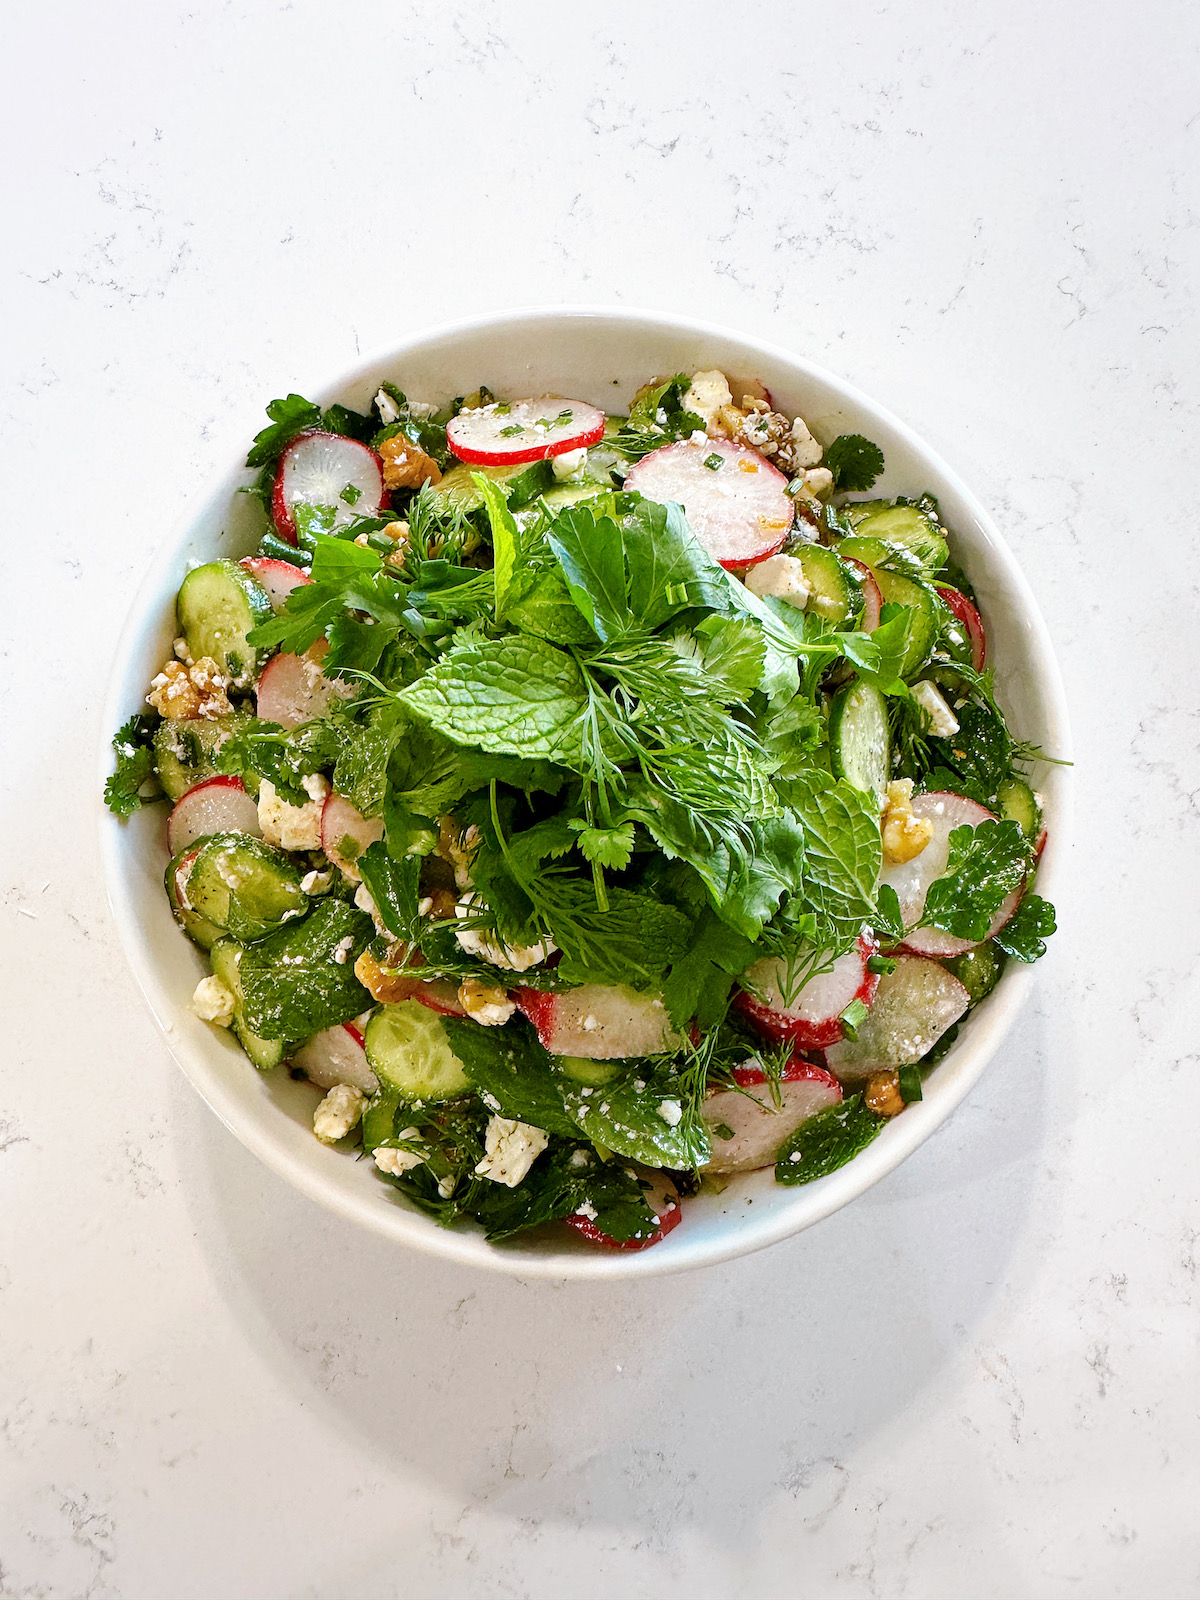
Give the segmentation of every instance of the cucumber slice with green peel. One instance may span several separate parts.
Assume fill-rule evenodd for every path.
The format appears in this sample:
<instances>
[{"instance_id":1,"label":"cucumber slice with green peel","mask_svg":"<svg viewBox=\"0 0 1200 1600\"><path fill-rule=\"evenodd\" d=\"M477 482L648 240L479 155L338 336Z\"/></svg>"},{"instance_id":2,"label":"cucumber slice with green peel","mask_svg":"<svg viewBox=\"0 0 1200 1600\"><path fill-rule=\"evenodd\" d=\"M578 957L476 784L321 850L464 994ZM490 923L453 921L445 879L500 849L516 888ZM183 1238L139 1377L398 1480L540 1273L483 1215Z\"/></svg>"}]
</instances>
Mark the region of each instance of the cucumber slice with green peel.
<instances>
[{"instance_id":1,"label":"cucumber slice with green peel","mask_svg":"<svg viewBox=\"0 0 1200 1600\"><path fill-rule=\"evenodd\" d=\"M231 937L215 944L210 954L213 971L234 996L233 1031L253 1065L263 1072L278 1067L290 1052L292 1046L284 1040L266 1040L253 1033L246 1024L243 1009L244 998L239 969L244 947Z\"/></svg>"},{"instance_id":2,"label":"cucumber slice with green peel","mask_svg":"<svg viewBox=\"0 0 1200 1600\"><path fill-rule=\"evenodd\" d=\"M274 615L269 597L262 587L238 562L219 560L196 568L186 576L177 596L177 620L194 661L207 656L216 662L221 672L228 675L236 689L251 688L264 655L246 641L248 632Z\"/></svg>"},{"instance_id":3,"label":"cucumber slice with green peel","mask_svg":"<svg viewBox=\"0 0 1200 1600\"><path fill-rule=\"evenodd\" d=\"M435 496L442 497L455 509L468 514L481 508L484 502L482 494L472 480L472 474L481 474L498 485L506 496L510 509L525 505L542 493L553 488L555 483L552 460L546 459L506 466L480 465L463 462L451 468L430 491Z\"/></svg>"},{"instance_id":4,"label":"cucumber slice with green peel","mask_svg":"<svg viewBox=\"0 0 1200 1600\"><path fill-rule=\"evenodd\" d=\"M214 758L218 748L230 734L248 725L254 719L240 712L220 717L164 720L156 730L152 740L159 778L168 797L175 802L198 782L215 775L220 770Z\"/></svg>"},{"instance_id":5,"label":"cucumber slice with green peel","mask_svg":"<svg viewBox=\"0 0 1200 1600\"><path fill-rule=\"evenodd\" d=\"M873 568L884 602L902 605L910 608L909 642L899 673L907 680L924 665L936 640L942 618L942 604L924 586L905 575L883 568Z\"/></svg>"},{"instance_id":6,"label":"cucumber slice with green peel","mask_svg":"<svg viewBox=\"0 0 1200 1600\"><path fill-rule=\"evenodd\" d=\"M1010 819L1017 822L1025 839L1032 841L1036 839L1041 829L1041 811L1031 786L1020 778L1013 777L1001 783L997 791L997 810L1002 819Z\"/></svg>"},{"instance_id":7,"label":"cucumber slice with green peel","mask_svg":"<svg viewBox=\"0 0 1200 1600\"><path fill-rule=\"evenodd\" d=\"M164 877L164 884L175 919L188 936L202 948L209 949L224 936L224 930L200 915L189 906L183 904L180 894L180 880L190 857L194 859L199 853L199 846L189 845L175 855L168 865Z\"/></svg>"},{"instance_id":8,"label":"cucumber slice with green peel","mask_svg":"<svg viewBox=\"0 0 1200 1600\"><path fill-rule=\"evenodd\" d=\"M569 1056L559 1057L556 1066L562 1074L576 1082L586 1085L598 1086L610 1082L619 1072L622 1063L610 1060L595 1060Z\"/></svg>"},{"instance_id":9,"label":"cucumber slice with green peel","mask_svg":"<svg viewBox=\"0 0 1200 1600\"><path fill-rule=\"evenodd\" d=\"M186 897L193 911L201 918L245 943L267 936L288 921L304 915L308 907L308 897L301 887L301 875L286 854L243 832L214 835L201 846L187 878Z\"/></svg>"},{"instance_id":10,"label":"cucumber slice with green peel","mask_svg":"<svg viewBox=\"0 0 1200 1600\"><path fill-rule=\"evenodd\" d=\"M396 1124L396 1112L401 1102L400 1094L390 1087L380 1090L364 1109L361 1124L363 1150L369 1153L377 1146L394 1136Z\"/></svg>"},{"instance_id":11,"label":"cucumber slice with green peel","mask_svg":"<svg viewBox=\"0 0 1200 1600\"><path fill-rule=\"evenodd\" d=\"M845 503L838 507L838 515L857 529L861 522L867 518L886 510L892 509L892 503L886 499L876 498L869 500Z\"/></svg>"},{"instance_id":12,"label":"cucumber slice with green peel","mask_svg":"<svg viewBox=\"0 0 1200 1600\"><path fill-rule=\"evenodd\" d=\"M1003 968L1003 959L993 942L989 940L958 956L948 959L943 963L947 970L962 983L970 995L972 1006L984 998L997 984Z\"/></svg>"},{"instance_id":13,"label":"cucumber slice with green peel","mask_svg":"<svg viewBox=\"0 0 1200 1600\"><path fill-rule=\"evenodd\" d=\"M805 608L830 621L842 622L862 611L862 590L857 578L829 548L807 543L796 552L811 593Z\"/></svg>"},{"instance_id":14,"label":"cucumber slice with green peel","mask_svg":"<svg viewBox=\"0 0 1200 1600\"><path fill-rule=\"evenodd\" d=\"M890 772L890 743L887 711L885 697L870 684L856 680L838 692L831 703L828 728L831 763L835 777L844 778L856 788L881 797L886 789Z\"/></svg>"},{"instance_id":15,"label":"cucumber slice with green peel","mask_svg":"<svg viewBox=\"0 0 1200 1600\"><path fill-rule=\"evenodd\" d=\"M577 483L561 483L545 491L540 498L553 513L568 506L593 499L612 492L612 485L590 480L583 480Z\"/></svg>"},{"instance_id":16,"label":"cucumber slice with green peel","mask_svg":"<svg viewBox=\"0 0 1200 1600\"><path fill-rule=\"evenodd\" d=\"M443 1102L469 1092L472 1086L462 1063L451 1047L439 1014L416 1000L381 1006L368 1023L364 1036L368 1062L384 1089L393 1089L403 1101Z\"/></svg>"},{"instance_id":17,"label":"cucumber slice with green peel","mask_svg":"<svg viewBox=\"0 0 1200 1600\"><path fill-rule=\"evenodd\" d=\"M855 521L855 536L884 540L902 547L923 567L930 571L936 571L944 565L948 556L948 546L942 532L930 517L914 506L906 505L877 510Z\"/></svg>"}]
</instances>

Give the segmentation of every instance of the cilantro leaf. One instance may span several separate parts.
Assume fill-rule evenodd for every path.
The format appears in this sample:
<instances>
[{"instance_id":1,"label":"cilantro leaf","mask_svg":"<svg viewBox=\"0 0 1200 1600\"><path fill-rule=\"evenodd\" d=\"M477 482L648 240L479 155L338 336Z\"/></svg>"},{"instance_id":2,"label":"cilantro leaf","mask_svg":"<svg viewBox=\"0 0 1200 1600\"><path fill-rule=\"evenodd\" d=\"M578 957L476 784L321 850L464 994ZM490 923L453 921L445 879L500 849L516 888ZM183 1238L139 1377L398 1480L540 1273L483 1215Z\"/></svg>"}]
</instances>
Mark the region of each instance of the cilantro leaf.
<instances>
[{"instance_id":1,"label":"cilantro leaf","mask_svg":"<svg viewBox=\"0 0 1200 1600\"><path fill-rule=\"evenodd\" d=\"M863 492L871 488L884 469L884 454L877 445L860 434L845 434L837 437L824 452L824 464L833 475L835 491Z\"/></svg>"},{"instance_id":2,"label":"cilantro leaf","mask_svg":"<svg viewBox=\"0 0 1200 1600\"><path fill-rule=\"evenodd\" d=\"M980 941L987 937L991 921L1005 900L1021 883L1028 867L1028 848L1018 824L1012 820L998 821L989 819L972 828L969 824L953 829L950 835L947 871L929 887L920 924L935 926L962 939Z\"/></svg>"},{"instance_id":3,"label":"cilantro leaf","mask_svg":"<svg viewBox=\"0 0 1200 1600\"><path fill-rule=\"evenodd\" d=\"M320 408L300 395L293 393L285 397L272 400L265 408L271 424L256 435L246 459L246 467L257 468L273 465L291 440L303 431L321 426Z\"/></svg>"},{"instance_id":4,"label":"cilantro leaf","mask_svg":"<svg viewBox=\"0 0 1200 1600\"><path fill-rule=\"evenodd\" d=\"M705 908L696 922L688 949L673 964L663 985L662 997L672 1021L677 1028L684 1029L693 1018L703 1032L715 1027L725 1016L734 979L748 967L754 959L754 942L732 927L709 908Z\"/></svg>"},{"instance_id":5,"label":"cilantro leaf","mask_svg":"<svg viewBox=\"0 0 1200 1600\"><path fill-rule=\"evenodd\" d=\"M848 1163L872 1142L885 1122L867 1107L861 1094L856 1094L838 1104L829 1107L806 1120L781 1149L776 1157L775 1178L778 1183L789 1185L805 1184L826 1176Z\"/></svg>"},{"instance_id":6,"label":"cilantro leaf","mask_svg":"<svg viewBox=\"0 0 1200 1600\"><path fill-rule=\"evenodd\" d=\"M118 817L128 818L145 803L138 791L157 774L151 738L162 718L155 712L140 712L133 715L120 729L112 741L117 760L116 769L106 782L104 790L104 802Z\"/></svg>"},{"instance_id":7,"label":"cilantro leaf","mask_svg":"<svg viewBox=\"0 0 1200 1600\"><path fill-rule=\"evenodd\" d=\"M579 848L588 861L602 868L613 870L622 870L629 865L634 843L634 824L629 821L607 827L590 826L582 820L576 818L568 826L577 831Z\"/></svg>"},{"instance_id":8,"label":"cilantro leaf","mask_svg":"<svg viewBox=\"0 0 1200 1600\"><path fill-rule=\"evenodd\" d=\"M993 938L993 943L1012 957L1023 962L1032 962L1044 955L1046 950L1045 940L1056 931L1055 909L1048 901L1035 894L1026 894L1015 915Z\"/></svg>"}]
</instances>

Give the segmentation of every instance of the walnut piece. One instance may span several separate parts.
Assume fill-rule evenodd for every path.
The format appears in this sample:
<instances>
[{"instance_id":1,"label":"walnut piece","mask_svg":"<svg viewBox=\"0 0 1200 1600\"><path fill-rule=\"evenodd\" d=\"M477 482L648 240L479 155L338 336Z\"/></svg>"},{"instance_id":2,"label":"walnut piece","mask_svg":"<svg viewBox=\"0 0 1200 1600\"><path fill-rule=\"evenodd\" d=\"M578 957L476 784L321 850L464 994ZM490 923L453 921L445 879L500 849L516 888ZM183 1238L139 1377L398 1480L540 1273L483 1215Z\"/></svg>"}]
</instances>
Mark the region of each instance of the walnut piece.
<instances>
[{"instance_id":1,"label":"walnut piece","mask_svg":"<svg viewBox=\"0 0 1200 1600\"><path fill-rule=\"evenodd\" d=\"M901 779L889 783L881 823L883 854L886 865L896 865L912 860L924 850L933 834L933 824L929 819L916 817L912 808L913 779Z\"/></svg>"},{"instance_id":2,"label":"walnut piece","mask_svg":"<svg viewBox=\"0 0 1200 1600\"><path fill-rule=\"evenodd\" d=\"M226 691L230 680L220 673L216 661L209 657L202 657L200 661L188 664L172 656L152 681L147 702L165 718L175 721L196 718L216 718L231 713L232 707Z\"/></svg>"},{"instance_id":3,"label":"walnut piece","mask_svg":"<svg viewBox=\"0 0 1200 1600\"><path fill-rule=\"evenodd\" d=\"M894 1069L886 1069L873 1072L867 1078L864 1094L865 1104L878 1115L889 1118L897 1115L905 1109L905 1103L900 1093L898 1072Z\"/></svg>"},{"instance_id":4,"label":"walnut piece","mask_svg":"<svg viewBox=\"0 0 1200 1600\"><path fill-rule=\"evenodd\" d=\"M402 434L398 434L380 443L379 452L384 468L384 484L389 491L407 488L418 488L425 484L437 484L443 475L436 463L418 446Z\"/></svg>"}]
</instances>

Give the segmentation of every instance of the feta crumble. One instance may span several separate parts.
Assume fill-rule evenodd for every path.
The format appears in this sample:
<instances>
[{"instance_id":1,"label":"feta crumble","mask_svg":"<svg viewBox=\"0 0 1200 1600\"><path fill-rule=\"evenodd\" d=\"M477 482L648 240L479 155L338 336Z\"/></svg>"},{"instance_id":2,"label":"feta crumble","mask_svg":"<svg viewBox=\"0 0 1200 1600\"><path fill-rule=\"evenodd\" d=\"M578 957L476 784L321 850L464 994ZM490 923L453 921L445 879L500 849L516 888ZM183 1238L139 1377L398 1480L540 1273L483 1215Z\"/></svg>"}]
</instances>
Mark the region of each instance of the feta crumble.
<instances>
[{"instance_id":1,"label":"feta crumble","mask_svg":"<svg viewBox=\"0 0 1200 1600\"><path fill-rule=\"evenodd\" d=\"M928 716L930 731L935 737L948 738L959 732L960 724L938 687L930 681L922 680L911 687L912 698Z\"/></svg>"},{"instance_id":2,"label":"feta crumble","mask_svg":"<svg viewBox=\"0 0 1200 1600\"><path fill-rule=\"evenodd\" d=\"M524 1179L536 1158L548 1145L548 1135L540 1129L518 1121L500 1116L491 1116L485 1135L485 1156L474 1169L477 1176L514 1188Z\"/></svg>"},{"instance_id":3,"label":"feta crumble","mask_svg":"<svg viewBox=\"0 0 1200 1600\"><path fill-rule=\"evenodd\" d=\"M745 579L747 589L761 598L776 596L795 608L803 610L810 596L811 588L799 559L788 555L776 555L758 563L751 567Z\"/></svg>"},{"instance_id":4,"label":"feta crumble","mask_svg":"<svg viewBox=\"0 0 1200 1600\"><path fill-rule=\"evenodd\" d=\"M682 1120L683 1112L681 1104L678 1100L670 1099L665 1099L658 1105L658 1114L670 1127L677 1127Z\"/></svg>"},{"instance_id":5,"label":"feta crumble","mask_svg":"<svg viewBox=\"0 0 1200 1600\"><path fill-rule=\"evenodd\" d=\"M493 929L461 928L455 929L455 938L466 954L476 955L496 966L513 971L522 972L545 961L558 947L548 939L530 946L511 946L505 943ZM460 920L466 920L487 909L481 898L470 891L455 904L455 917Z\"/></svg>"},{"instance_id":6,"label":"feta crumble","mask_svg":"<svg viewBox=\"0 0 1200 1600\"><path fill-rule=\"evenodd\" d=\"M321 786L316 793L309 786L310 779L305 779L305 788L311 797L303 806L295 806L280 798L272 782L266 779L261 780L258 801L258 818L264 841L288 851L302 851L319 849L321 844L321 814L328 789L327 781L319 775L310 775Z\"/></svg>"},{"instance_id":7,"label":"feta crumble","mask_svg":"<svg viewBox=\"0 0 1200 1600\"><path fill-rule=\"evenodd\" d=\"M348 1085L339 1084L331 1088L315 1110L313 1120L313 1130L317 1138L325 1143L334 1143L345 1137L358 1123L364 1107L365 1099L361 1091Z\"/></svg>"},{"instance_id":8,"label":"feta crumble","mask_svg":"<svg viewBox=\"0 0 1200 1600\"><path fill-rule=\"evenodd\" d=\"M389 1175L398 1176L423 1164L424 1158L420 1155L410 1151L387 1147L380 1147L373 1152L373 1160L378 1170ZM406 1140L417 1140L420 1136L418 1130L412 1126L401 1131L397 1137Z\"/></svg>"},{"instance_id":9,"label":"feta crumble","mask_svg":"<svg viewBox=\"0 0 1200 1600\"><path fill-rule=\"evenodd\" d=\"M212 974L200 981L193 994L191 1008L200 1019L226 1028L231 1024L235 1007L235 996L218 976Z\"/></svg>"},{"instance_id":10,"label":"feta crumble","mask_svg":"<svg viewBox=\"0 0 1200 1600\"><path fill-rule=\"evenodd\" d=\"M573 477L580 473L587 459L587 448L582 448L563 453L550 458L555 481L562 481Z\"/></svg>"}]
</instances>

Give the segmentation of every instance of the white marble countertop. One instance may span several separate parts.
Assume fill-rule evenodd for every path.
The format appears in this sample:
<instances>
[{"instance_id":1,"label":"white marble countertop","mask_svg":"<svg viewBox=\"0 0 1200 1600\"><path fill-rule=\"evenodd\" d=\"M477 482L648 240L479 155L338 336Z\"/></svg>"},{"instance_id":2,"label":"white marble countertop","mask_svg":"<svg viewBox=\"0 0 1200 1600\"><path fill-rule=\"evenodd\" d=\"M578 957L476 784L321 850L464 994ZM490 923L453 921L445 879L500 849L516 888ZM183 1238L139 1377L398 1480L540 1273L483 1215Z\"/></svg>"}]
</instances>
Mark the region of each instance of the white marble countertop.
<instances>
[{"instance_id":1,"label":"white marble countertop","mask_svg":"<svg viewBox=\"0 0 1200 1600\"><path fill-rule=\"evenodd\" d=\"M5 591L0 1082L0 1597L170 1597L1128 1597L1200 1595L1197 1114L1197 518L1197 25L1189 10L1156 0L1135 7L878 5L733 12L708 0L626 16L546 4L126 4L22 9L6 21L4 306ZM171 1062L124 966L97 876L91 794L103 681L133 584L188 500L243 447L267 397L313 385L410 329L470 312L542 301L620 302L686 311L791 345L891 405L950 459L993 510L1042 598L1072 701L1080 781L1073 875L1033 1002L968 1104L906 1166L853 1207L783 1247L719 1270L627 1287L562 1287L476 1275L405 1254L320 1213L256 1164L199 1102Z\"/></svg>"}]
</instances>

